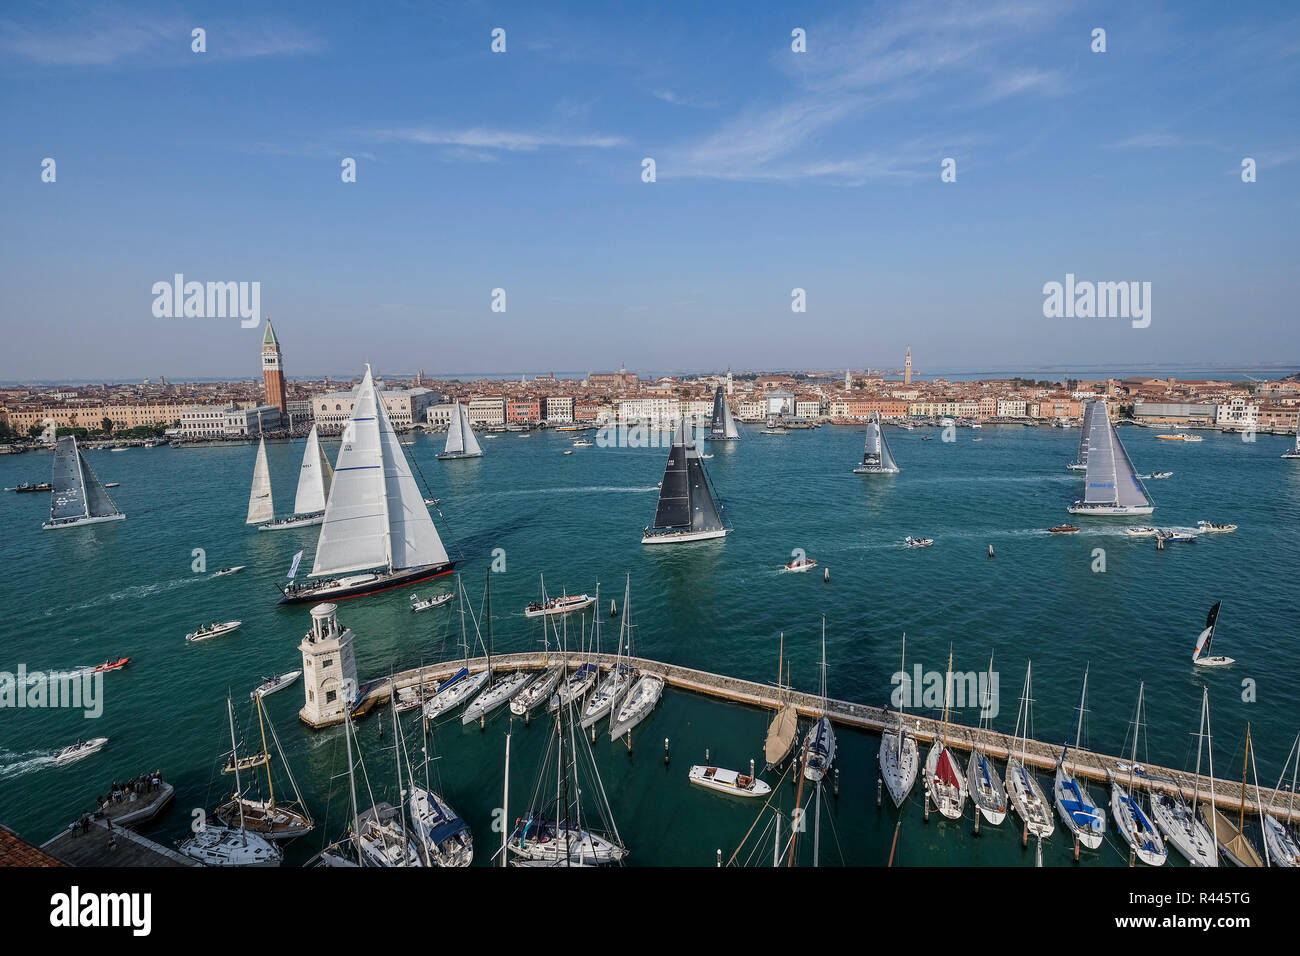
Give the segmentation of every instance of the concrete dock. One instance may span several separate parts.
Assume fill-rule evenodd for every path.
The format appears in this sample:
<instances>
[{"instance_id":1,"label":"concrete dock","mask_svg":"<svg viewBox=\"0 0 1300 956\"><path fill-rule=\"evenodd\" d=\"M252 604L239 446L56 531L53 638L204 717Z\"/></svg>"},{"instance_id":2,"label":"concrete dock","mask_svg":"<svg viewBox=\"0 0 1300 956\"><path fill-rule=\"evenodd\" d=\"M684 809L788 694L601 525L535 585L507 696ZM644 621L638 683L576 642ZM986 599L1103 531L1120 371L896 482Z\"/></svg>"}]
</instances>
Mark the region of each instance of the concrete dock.
<instances>
[{"instance_id":1,"label":"concrete dock","mask_svg":"<svg viewBox=\"0 0 1300 956\"><path fill-rule=\"evenodd\" d=\"M658 676L675 689L773 711L788 699L803 717L814 718L822 713L822 699L818 695L795 691L782 696L774 686L640 658L624 657L623 661L647 674ZM467 664L463 658L401 672L390 678L365 684L355 712L359 716L388 701L396 690L440 682ZM889 709L830 698L825 709L833 723L878 734L897 725L897 714ZM1019 751L1018 739L1007 734L949 723L948 742L955 750L968 751L977 745L991 758L1004 760L1013 749ZM1086 750L1071 750L1069 762L1077 777L1105 784L1108 769L1118 771L1123 758ZM1169 778L1173 783L1136 779L1156 792L1181 792L1189 802L1197 791L1196 774L1143 763L1147 776ZM1245 812L1257 813L1260 800L1266 809L1277 800L1272 812L1280 819L1300 822L1300 799L1293 810L1288 809L1289 794L1260 786L1258 802L1253 782L1246 787ZM563 655L526 652L492 656L493 670L538 670L561 663ZM1053 772L1062 746L1030 739L1024 747L1025 765ZM1243 802L1241 781L1214 778L1214 804L1226 812L1239 810ZM904 724L922 748L937 739L942 721L907 713ZM587 659L606 671L615 663L615 654L595 654L580 658L577 654L567 657L571 667ZM1204 774L1200 776L1198 799L1210 801L1210 778ZM485 657L470 658L468 666L473 673L487 666ZM1105 806L1105 795L1093 794Z\"/></svg>"},{"instance_id":2,"label":"concrete dock","mask_svg":"<svg viewBox=\"0 0 1300 956\"><path fill-rule=\"evenodd\" d=\"M154 867L199 866L198 862L129 830L115 826L110 828L105 821L93 821L84 834L79 824L73 829L66 829L42 845L41 850L69 865L83 867L120 867L139 866Z\"/></svg>"}]
</instances>

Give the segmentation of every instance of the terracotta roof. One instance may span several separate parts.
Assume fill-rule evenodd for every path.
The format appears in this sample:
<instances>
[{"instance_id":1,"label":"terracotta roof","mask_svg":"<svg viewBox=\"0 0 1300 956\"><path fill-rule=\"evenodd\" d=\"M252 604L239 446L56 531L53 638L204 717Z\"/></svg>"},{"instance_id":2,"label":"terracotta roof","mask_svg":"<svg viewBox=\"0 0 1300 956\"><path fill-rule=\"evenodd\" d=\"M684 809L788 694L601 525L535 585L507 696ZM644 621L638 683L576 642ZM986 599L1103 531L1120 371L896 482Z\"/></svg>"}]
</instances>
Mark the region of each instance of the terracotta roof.
<instances>
[{"instance_id":1,"label":"terracotta roof","mask_svg":"<svg viewBox=\"0 0 1300 956\"><path fill-rule=\"evenodd\" d=\"M63 866L62 862L25 841L7 827L0 825L0 866L48 867Z\"/></svg>"}]
</instances>

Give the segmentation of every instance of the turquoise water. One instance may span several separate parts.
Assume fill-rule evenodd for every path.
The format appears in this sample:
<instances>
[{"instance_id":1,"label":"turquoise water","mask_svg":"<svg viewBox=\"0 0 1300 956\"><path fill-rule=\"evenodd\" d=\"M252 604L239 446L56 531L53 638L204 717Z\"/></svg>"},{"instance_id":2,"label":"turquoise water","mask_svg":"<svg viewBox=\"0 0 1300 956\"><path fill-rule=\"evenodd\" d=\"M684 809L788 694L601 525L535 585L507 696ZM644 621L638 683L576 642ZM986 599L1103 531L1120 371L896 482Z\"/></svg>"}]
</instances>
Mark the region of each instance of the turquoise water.
<instances>
[{"instance_id":1,"label":"turquoise water","mask_svg":"<svg viewBox=\"0 0 1300 956\"><path fill-rule=\"evenodd\" d=\"M1091 666L1087 741L1108 753L1124 747L1140 680L1145 680L1149 749L1138 757L1177 767L1193 765L1201 686L1210 688L1217 774L1239 777L1246 721L1252 722L1262 784L1275 782L1300 714L1294 662L1300 463L1278 459L1292 439L1261 435L1256 443L1207 432L1202 444L1161 442L1147 429L1120 432L1139 470L1175 472L1148 485L1159 505L1152 519L1086 519L1078 536L1048 536L1082 488L1081 475L1064 470L1077 446L1078 430L987 427L944 444L935 428L886 432L903 472L896 476L854 476L863 431L829 428L710 445L708 466L736 529L725 542L656 549L640 545L640 532L653 516L665 450L586 448L565 457L571 434L485 439L483 459L439 464L440 439L420 437L412 449L464 554L465 584L477 606L493 548L505 549L506 572L492 576L496 648L522 651L540 643L540 628L521 614L544 572L550 593L600 590L605 613L630 571L638 653L646 656L762 681L774 680L781 631L796 687L817 690L821 614L825 614L830 695L875 704L888 700L903 630L908 634L908 666L942 671L951 645L956 670L982 670L993 651L1000 682L999 730L1012 729L1027 658L1034 660L1034 734L1057 742L1072 733L1072 712L1085 663ZM111 780L159 766L178 787L178 801L149 833L165 843L186 835L191 808L215 805L225 785L216 763L228 745L224 695L234 694L237 718L248 726L247 695L263 676L300 667L296 646L308 625L307 607L276 607L275 586L298 548L311 550L318 528L260 534L243 524L255 446L86 453L128 517L127 522L44 533L47 496L4 494L0 553L8 578L0 670L72 668L128 654L131 667L105 677L105 714L95 721L68 710L0 710L0 821L39 843L88 806ZM741 769L760 754L768 714L669 690L657 711L634 733L634 752L602 735L593 748L632 864L713 865L717 848L729 856L755 820L756 808L688 786L685 772L709 750L713 762ZM888 860L898 813L875 807L877 738L841 729L839 797L825 796L820 862L881 865ZM460 616L443 610L412 615L405 590L342 603L340 619L355 630L362 679L456 654ZM288 863L300 862L342 831L346 813L341 730L309 731L295 718L304 693L301 684L268 699L267 708L321 830L291 847ZM473 828L483 863L500 837L490 829L501 796L505 719L499 714L484 732L453 719L436 733L442 789ZM972 821L922 823L919 785L903 812L896 859L905 865L1032 863L1014 824L971 835ZM512 737L511 816L523 808L536 780L547 724L536 721ZM1192 526L1200 519L1240 524L1240 531L1156 551L1152 540L1122 536L1126 523ZM376 795L395 789L391 740L372 716L357 728ZM1216 649L1240 663L1214 673L1192 668L1190 651L1211 602L1224 600ZM267 446L278 511L291 507L301 443ZM48 455L0 457L0 483L48 479ZM67 768L53 767L50 754L80 737L109 736L105 750ZM182 638L200 622L242 618L242 630L195 647ZM831 578L779 573L797 547L831 569ZM1059 832L1044 848L1047 864L1069 864L1071 848ZM1119 851L1105 846L1086 865L1125 863ZM912 551L900 542L905 535L935 537L934 548ZM238 576L212 580L211 571L236 563L250 566ZM195 547L206 551L207 573L191 571ZM1241 699L1246 678L1257 682L1255 702ZM1105 549L1106 571L1093 572L1095 548ZM603 643L611 649L617 630L604 618ZM968 708L953 713L960 724L978 721ZM755 857L771 862L771 834ZM671 764L663 762L663 738L671 737ZM418 740L415 714L405 727Z\"/></svg>"}]
</instances>

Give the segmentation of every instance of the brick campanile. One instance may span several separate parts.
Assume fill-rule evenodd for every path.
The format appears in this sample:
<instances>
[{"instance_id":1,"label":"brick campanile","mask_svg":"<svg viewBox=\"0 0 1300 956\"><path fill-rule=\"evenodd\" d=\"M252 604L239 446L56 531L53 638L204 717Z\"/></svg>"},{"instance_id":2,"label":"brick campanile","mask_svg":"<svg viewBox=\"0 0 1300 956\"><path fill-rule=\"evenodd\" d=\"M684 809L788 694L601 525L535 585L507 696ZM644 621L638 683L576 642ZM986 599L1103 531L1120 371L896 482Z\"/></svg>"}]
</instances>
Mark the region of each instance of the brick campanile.
<instances>
[{"instance_id":1,"label":"brick campanile","mask_svg":"<svg viewBox=\"0 0 1300 956\"><path fill-rule=\"evenodd\" d=\"M287 415L287 401L281 351L268 315L262 350L262 363L264 383L264 404L277 406L283 415Z\"/></svg>"}]
</instances>

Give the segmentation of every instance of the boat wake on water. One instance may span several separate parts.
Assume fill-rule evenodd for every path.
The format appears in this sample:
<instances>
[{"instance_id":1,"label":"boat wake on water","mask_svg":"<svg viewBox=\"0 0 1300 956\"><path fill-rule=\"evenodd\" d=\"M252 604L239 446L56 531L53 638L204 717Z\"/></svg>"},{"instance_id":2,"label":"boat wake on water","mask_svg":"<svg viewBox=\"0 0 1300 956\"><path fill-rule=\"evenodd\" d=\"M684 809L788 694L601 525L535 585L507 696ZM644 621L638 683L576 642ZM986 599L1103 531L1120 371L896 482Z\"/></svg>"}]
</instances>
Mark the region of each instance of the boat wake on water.
<instances>
[{"instance_id":1,"label":"boat wake on water","mask_svg":"<svg viewBox=\"0 0 1300 956\"><path fill-rule=\"evenodd\" d=\"M136 585L95 598L82 604L59 608L47 609L43 617L61 616L73 611L87 610L105 604L128 600L144 599L167 593L174 589L192 584L206 579L206 575L195 575L169 581L143 585Z\"/></svg>"},{"instance_id":2,"label":"boat wake on water","mask_svg":"<svg viewBox=\"0 0 1300 956\"><path fill-rule=\"evenodd\" d=\"M54 754L38 751L15 752L7 751L0 751L0 779L9 779L24 775L54 764Z\"/></svg>"}]
</instances>

